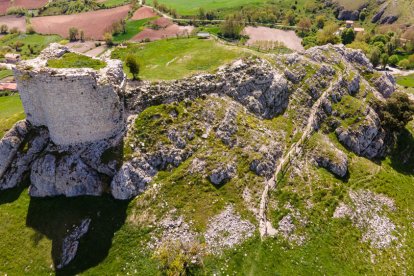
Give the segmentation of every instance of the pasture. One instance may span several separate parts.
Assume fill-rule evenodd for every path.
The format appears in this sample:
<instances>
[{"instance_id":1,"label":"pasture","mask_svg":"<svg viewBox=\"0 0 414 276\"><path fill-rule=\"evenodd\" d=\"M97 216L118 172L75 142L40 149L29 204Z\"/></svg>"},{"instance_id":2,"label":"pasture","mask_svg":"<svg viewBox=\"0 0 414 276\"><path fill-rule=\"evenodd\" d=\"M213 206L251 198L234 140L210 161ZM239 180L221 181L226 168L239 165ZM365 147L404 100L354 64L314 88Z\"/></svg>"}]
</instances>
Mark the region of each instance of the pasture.
<instances>
[{"instance_id":1,"label":"pasture","mask_svg":"<svg viewBox=\"0 0 414 276\"><path fill-rule=\"evenodd\" d=\"M129 53L133 55L140 61L140 78L150 80L169 80L176 79L202 72L210 72L222 65L240 57L246 56L246 53L241 48L225 46L220 44L213 40L201 40L194 38L188 39L175 39L163 40L142 44L129 44L127 48L118 48L113 51L112 58L118 58L124 60ZM126 72L131 76L127 68L125 68Z\"/></svg>"},{"instance_id":2,"label":"pasture","mask_svg":"<svg viewBox=\"0 0 414 276\"><path fill-rule=\"evenodd\" d=\"M414 86L414 74L410 74L412 75L402 76L400 76L396 78L397 83L402 86L407 87L413 88Z\"/></svg>"},{"instance_id":3,"label":"pasture","mask_svg":"<svg viewBox=\"0 0 414 276\"><path fill-rule=\"evenodd\" d=\"M0 39L0 46L8 46L12 48L21 54L23 58L30 58L36 56L37 54L51 43L60 41L62 37L55 35L50 35L28 34L23 33L21 34L12 34L6 35Z\"/></svg>"},{"instance_id":4,"label":"pasture","mask_svg":"<svg viewBox=\"0 0 414 276\"><path fill-rule=\"evenodd\" d=\"M25 117L22 104L19 96L20 95L16 94L11 96L4 96L0 97L0 138L18 121L24 119Z\"/></svg>"},{"instance_id":5,"label":"pasture","mask_svg":"<svg viewBox=\"0 0 414 276\"><path fill-rule=\"evenodd\" d=\"M144 18L146 19L134 20L128 20L126 23L126 32L115 35L113 37L114 42L120 42L128 40L134 37L135 36L144 29L144 26L150 21L154 19L155 18Z\"/></svg>"}]
</instances>

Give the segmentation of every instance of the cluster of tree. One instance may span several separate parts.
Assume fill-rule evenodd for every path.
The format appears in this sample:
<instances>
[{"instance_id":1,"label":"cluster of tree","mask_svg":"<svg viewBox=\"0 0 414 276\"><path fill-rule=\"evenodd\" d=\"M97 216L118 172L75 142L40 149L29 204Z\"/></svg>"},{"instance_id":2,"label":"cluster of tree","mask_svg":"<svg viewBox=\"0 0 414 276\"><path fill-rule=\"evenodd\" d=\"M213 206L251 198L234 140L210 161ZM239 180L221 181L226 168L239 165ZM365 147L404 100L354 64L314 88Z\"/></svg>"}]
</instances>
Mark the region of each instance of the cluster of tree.
<instances>
[{"instance_id":1,"label":"cluster of tree","mask_svg":"<svg viewBox=\"0 0 414 276\"><path fill-rule=\"evenodd\" d=\"M122 19L122 20L115 22L112 24L111 29L113 35L123 34L126 33L126 20Z\"/></svg>"},{"instance_id":2,"label":"cluster of tree","mask_svg":"<svg viewBox=\"0 0 414 276\"><path fill-rule=\"evenodd\" d=\"M242 32L244 28L245 24L243 18L239 15L241 14L235 14L227 17L225 21L220 25L220 30L219 35L225 38L235 40L240 39L242 36Z\"/></svg>"},{"instance_id":3,"label":"cluster of tree","mask_svg":"<svg viewBox=\"0 0 414 276\"><path fill-rule=\"evenodd\" d=\"M396 92L391 95L391 97L384 102L378 100L374 100L371 104L378 113L380 117L381 121L381 125L386 129L394 133L400 133L410 121L413 120L414 112L414 103L411 101L406 93Z\"/></svg>"},{"instance_id":4,"label":"cluster of tree","mask_svg":"<svg viewBox=\"0 0 414 276\"><path fill-rule=\"evenodd\" d=\"M328 21L324 15L318 15L313 21L309 18L303 18L298 21L297 26L297 32L299 36L303 37L302 44L305 48L308 48L319 45L324 45L329 43L336 44L341 42L341 37L337 35L338 27L336 23Z\"/></svg>"},{"instance_id":5,"label":"cluster of tree","mask_svg":"<svg viewBox=\"0 0 414 276\"><path fill-rule=\"evenodd\" d=\"M77 28L73 27L72 26L69 30L69 39L70 41L74 41L81 40L79 41L84 42L85 38L84 35L84 31L82 30L79 31Z\"/></svg>"},{"instance_id":6,"label":"cluster of tree","mask_svg":"<svg viewBox=\"0 0 414 276\"><path fill-rule=\"evenodd\" d=\"M104 7L101 3L99 3L94 0L77 0L73 1L61 0L55 0L57 1L52 1L44 7L39 9L39 15L50 15L71 14L85 12L89 11L94 10L100 9Z\"/></svg>"},{"instance_id":7,"label":"cluster of tree","mask_svg":"<svg viewBox=\"0 0 414 276\"><path fill-rule=\"evenodd\" d=\"M27 11L28 10L22 7L17 6L13 6L9 8L8 8L6 12L7 15L15 15L22 16L26 15Z\"/></svg>"},{"instance_id":8,"label":"cluster of tree","mask_svg":"<svg viewBox=\"0 0 414 276\"><path fill-rule=\"evenodd\" d=\"M166 13L170 14L173 18L178 18L178 14L176 10L167 6L163 4L158 3L158 1L156 0L153 1L153 6L160 11Z\"/></svg>"},{"instance_id":9,"label":"cluster of tree","mask_svg":"<svg viewBox=\"0 0 414 276\"><path fill-rule=\"evenodd\" d=\"M202 8L201 7L198 11L197 19L204 20L213 20L218 18L218 16L216 12L212 11L206 11Z\"/></svg>"},{"instance_id":10,"label":"cluster of tree","mask_svg":"<svg viewBox=\"0 0 414 276\"><path fill-rule=\"evenodd\" d=\"M10 29L8 27L6 24L2 24L0 27L0 33L3 34L8 34L6 33L12 34L16 34L20 33L19 29L16 27L14 27Z\"/></svg>"}]
</instances>

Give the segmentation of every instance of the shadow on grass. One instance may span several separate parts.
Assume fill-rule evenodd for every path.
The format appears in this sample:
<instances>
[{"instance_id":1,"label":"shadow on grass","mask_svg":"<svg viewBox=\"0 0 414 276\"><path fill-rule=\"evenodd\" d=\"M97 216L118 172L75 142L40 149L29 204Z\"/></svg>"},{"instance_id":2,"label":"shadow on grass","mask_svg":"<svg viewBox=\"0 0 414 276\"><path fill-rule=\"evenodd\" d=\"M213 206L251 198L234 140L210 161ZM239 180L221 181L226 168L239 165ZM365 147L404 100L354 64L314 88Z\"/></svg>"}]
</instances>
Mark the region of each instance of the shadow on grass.
<instances>
[{"instance_id":1,"label":"shadow on grass","mask_svg":"<svg viewBox=\"0 0 414 276\"><path fill-rule=\"evenodd\" d=\"M20 196L23 191L27 188L29 184L28 181L26 181L17 187L0 191L0 205L10 203L16 201Z\"/></svg>"},{"instance_id":2,"label":"shadow on grass","mask_svg":"<svg viewBox=\"0 0 414 276\"><path fill-rule=\"evenodd\" d=\"M392 151L390 155L391 162L391 166L397 171L404 174L409 175L414 175L414 138L412 134L405 128L398 137L396 145Z\"/></svg>"},{"instance_id":3,"label":"shadow on grass","mask_svg":"<svg viewBox=\"0 0 414 276\"><path fill-rule=\"evenodd\" d=\"M128 202L124 201L118 201L108 196L100 197L89 197L67 198L63 197L51 198L32 198L30 202L26 222L27 226L36 230L39 233L32 238L34 243L43 235L52 240L52 256L55 267L60 263L61 259L62 247L63 239L77 226L79 226L84 219L91 219L89 230L79 241L78 250L74 259L64 268L56 271L56 275L74 275L86 270L89 268L97 265L107 257L112 241L115 232L124 224Z\"/></svg>"}]
</instances>

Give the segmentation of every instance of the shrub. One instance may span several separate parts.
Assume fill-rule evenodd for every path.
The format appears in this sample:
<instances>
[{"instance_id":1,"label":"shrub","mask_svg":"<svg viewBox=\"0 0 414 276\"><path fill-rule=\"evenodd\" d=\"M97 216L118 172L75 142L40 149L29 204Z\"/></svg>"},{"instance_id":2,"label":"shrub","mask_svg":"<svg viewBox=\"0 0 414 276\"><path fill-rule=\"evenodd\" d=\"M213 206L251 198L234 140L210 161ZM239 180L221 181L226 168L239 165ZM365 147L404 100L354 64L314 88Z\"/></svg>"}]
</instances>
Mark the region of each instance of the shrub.
<instances>
[{"instance_id":1,"label":"shrub","mask_svg":"<svg viewBox=\"0 0 414 276\"><path fill-rule=\"evenodd\" d=\"M398 64L399 60L399 59L397 55L393 55L391 56L390 56L388 61L391 66L396 66Z\"/></svg>"},{"instance_id":2,"label":"shrub","mask_svg":"<svg viewBox=\"0 0 414 276\"><path fill-rule=\"evenodd\" d=\"M72 26L69 30L69 40L72 41L76 41L78 37L79 32L77 28L73 27Z\"/></svg>"},{"instance_id":3,"label":"shrub","mask_svg":"<svg viewBox=\"0 0 414 276\"><path fill-rule=\"evenodd\" d=\"M162 273L168 275L193 275L196 269L202 266L203 249L201 245L197 243L183 243L179 241L171 241L163 244L154 254L154 258L160 262Z\"/></svg>"},{"instance_id":4,"label":"shrub","mask_svg":"<svg viewBox=\"0 0 414 276\"><path fill-rule=\"evenodd\" d=\"M387 53L383 53L381 56L381 64L382 64L384 69L385 69L387 64L388 64L389 59L389 55Z\"/></svg>"},{"instance_id":5,"label":"shrub","mask_svg":"<svg viewBox=\"0 0 414 276\"><path fill-rule=\"evenodd\" d=\"M19 29L16 27L14 27L10 29L10 33L13 34L15 34L20 33Z\"/></svg>"},{"instance_id":6,"label":"shrub","mask_svg":"<svg viewBox=\"0 0 414 276\"><path fill-rule=\"evenodd\" d=\"M405 128L406 125L413 119L414 113L414 103L411 101L406 93L397 92L393 93L389 99L387 99L385 103L378 101L378 100L374 102L374 107L378 112L380 116L382 126L387 129L394 132L398 132Z\"/></svg>"},{"instance_id":7,"label":"shrub","mask_svg":"<svg viewBox=\"0 0 414 276\"><path fill-rule=\"evenodd\" d=\"M105 42L108 47L112 47L114 45L113 40L112 34L108 32L106 33L105 33L103 38Z\"/></svg>"},{"instance_id":8,"label":"shrub","mask_svg":"<svg viewBox=\"0 0 414 276\"><path fill-rule=\"evenodd\" d=\"M374 67L377 67L379 65L381 58L381 52L379 48L375 47L371 50L370 56L370 60Z\"/></svg>"},{"instance_id":9,"label":"shrub","mask_svg":"<svg viewBox=\"0 0 414 276\"><path fill-rule=\"evenodd\" d=\"M32 25L30 24L28 25L27 25L26 29L26 33L29 34L34 34L35 32L35 31Z\"/></svg>"},{"instance_id":10,"label":"shrub","mask_svg":"<svg viewBox=\"0 0 414 276\"><path fill-rule=\"evenodd\" d=\"M4 24L0 26L0 33L2 34L6 34L8 31L8 26Z\"/></svg>"},{"instance_id":11,"label":"shrub","mask_svg":"<svg viewBox=\"0 0 414 276\"><path fill-rule=\"evenodd\" d=\"M318 45L324 45L330 43L335 44L339 42L340 40L340 38L334 33L337 31L338 27L336 24L328 24L321 30L317 33L317 39Z\"/></svg>"},{"instance_id":12,"label":"shrub","mask_svg":"<svg viewBox=\"0 0 414 276\"><path fill-rule=\"evenodd\" d=\"M23 8L24 7L13 6L9 8L8 8L6 12L7 15L18 15L23 16L27 13L27 9Z\"/></svg>"},{"instance_id":13,"label":"shrub","mask_svg":"<svg viewBox=\"0 0 414 276\"><path fill-rule=\"evenodd\" d=\"M342 43L346 45L347 44L349 44L353 42L355 38L355 33L353 29L351 28L346 28L343 32L342 30L341 37Z\"/></svg>"},{"instance_id":14,"label":"shrub","mask_svg":"<svg viewBox=\"0 0 414 276\"><path fill-rule=\"evenodd\" d=\"M228 16L225 21L221 24L220 29L220 31L221 35L227 38L234 39L238 39L241 37L241 33L244 27L244 24L241 17L240 16L232 15L233 16Z\"/></svg>"},{"instance_id":15,"label":"shrub","mask_svg":"<svg viewBox=\"0 0 414 276\"><path fill-rule=\"evenodd\" d=\"M87 56L74 53L65 53L61 58L53 59L48 60L47 65L48 66L52 68L91 68L97 70L105 67L106 63L98 59L94 59Z\"/></svg>"},{"instance_id":16,"label":"shrub","mask_svg":"<svg viewBox=\"0 0 414 276\"><path fill-rule=\"evenodd\" d=\"M410 63L409 63L408 59L404 59L398 62L398 67L402 68L403 69L408 69L410 67Z\"/></svg>"},{"instance_id":17,"label":"shrub","mask_svg":"<svg viewBox=\"0 0 414 276\"><path fill-rule=\"evenodd\" d=\"M140 69L140 66L136 58L131 54L129 54L126 58L125 62L126 64L126 65L133 76L133 80L136 80L138 77Z\"/></svg>"}]
</instances>

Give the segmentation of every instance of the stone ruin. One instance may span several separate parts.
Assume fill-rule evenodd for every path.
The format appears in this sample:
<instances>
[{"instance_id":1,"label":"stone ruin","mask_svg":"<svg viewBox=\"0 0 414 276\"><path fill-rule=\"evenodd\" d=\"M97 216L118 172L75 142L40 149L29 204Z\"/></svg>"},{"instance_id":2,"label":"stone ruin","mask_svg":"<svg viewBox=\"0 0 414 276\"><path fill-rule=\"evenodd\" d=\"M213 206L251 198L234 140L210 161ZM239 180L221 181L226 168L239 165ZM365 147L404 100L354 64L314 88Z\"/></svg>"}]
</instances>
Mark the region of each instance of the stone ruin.
<instances>
[{"instance_id":1,"label":"stone ruin","mask_svg":"<svg viewBox=\"0 0 414 276\"><path fill-rule=\"evenodd\" d=\"M16 77L17 87L21 97L26 115L26 119L34 126L44 126L48 128L51 140L57 145L68 145L101 140L113 136L121 131L124 126L123 105L122 97L126 83L126 78L122 68L122 62L118 60L107 59L105 68L98 70L87 68L51 68L46 65L49 59L58 58L71 51L66 47L55 43L41 53L37 58L20 62L14 71Z\"/></svg>"}]
</instances>

